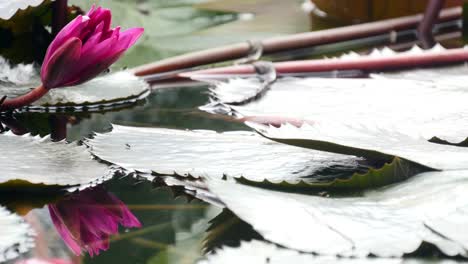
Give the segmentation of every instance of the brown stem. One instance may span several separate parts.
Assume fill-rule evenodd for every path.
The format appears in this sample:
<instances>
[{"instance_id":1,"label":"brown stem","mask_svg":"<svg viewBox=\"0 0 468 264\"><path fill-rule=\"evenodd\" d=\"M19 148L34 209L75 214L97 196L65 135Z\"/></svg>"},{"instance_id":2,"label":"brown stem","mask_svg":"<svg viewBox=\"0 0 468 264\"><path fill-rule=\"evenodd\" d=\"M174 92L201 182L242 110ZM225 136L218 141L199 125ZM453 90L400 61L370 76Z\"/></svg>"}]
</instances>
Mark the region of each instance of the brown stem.
<instances>
[{"instance_id":1,"label":"brown stem","mask_svg":"<svg viewBox=\"0 0 468 264\"><path fill-rule=\"evenodd\" d=\"M290 61L274 63L274 66L278 74L307 73L318 72L354 70L373 71L377 71L420 67L459 63L468 61L468 50L464 48L457 48L434 53L412 54L399 54L387 57L378 57L364 56L354 59L325 59L294 61ZM252 74L256 72L252 65L241 65L235 66L217 68L198 71L179 74L180 77L188 78L219 74Z\"/></svg>"},{"instance_id":2,"label":"brown stem","mask_svg":"<svg viewBox=\"0 0 468 264\"><path fill-rule=\"evenodd\" d=\"M46 94L49 90L42 85L41 85L36 88L32 90L28 93L11 99L6 99L0 106L0 111L3 111L10 110L25 106L30 104L34 102L39 99Z\"/></svg>"},{"instance_id":3,"label":"brown stem","mask_svg":"<svg viewBox=\"0 0 468 264\"><path fill-rule=\"evenodd\" d=\"M385 34L395 31L399 31L411 29L415 29L423 18L422 14L397 18L326 30L296 34L268 39L261 41L264 54L269 54L282 51L305 48L320 45L344 41ZM170 58L138 67L132 70L138 76L143 76L195 67L244 57L248 55L251 49L249 43L239 43L217 48L204 50ZM438 21L441 22L450 21L459 18L462 13L462 8L457 7L443 10L440 14Z\"/></svg>"},{"instance_id":4,"label":"brown stem","mask_svg":"<svg viewBox=\"0 0 468 264\"><path fill-rule=\"evenodd\" d=\"M56 0L53 4L53 8L52 27L52 32L53 36L56 36L59 31L66 25L67 21L67 9L68 5L67 4L67 0Z\"/></svg>"},{"instance_id":5,"label":"brown stem","mask_svg":"<svg viewBox=\"0 0 468 264\"><path fill-rule=\"evenodd\" d=\"M435 42L433 36L433 28L436 22L440 12L446 0L430 0L427 6L422 20L418 27L418 31L419 37L425 47L428 48L432 47Z\"/></svg>"}]
</instances>

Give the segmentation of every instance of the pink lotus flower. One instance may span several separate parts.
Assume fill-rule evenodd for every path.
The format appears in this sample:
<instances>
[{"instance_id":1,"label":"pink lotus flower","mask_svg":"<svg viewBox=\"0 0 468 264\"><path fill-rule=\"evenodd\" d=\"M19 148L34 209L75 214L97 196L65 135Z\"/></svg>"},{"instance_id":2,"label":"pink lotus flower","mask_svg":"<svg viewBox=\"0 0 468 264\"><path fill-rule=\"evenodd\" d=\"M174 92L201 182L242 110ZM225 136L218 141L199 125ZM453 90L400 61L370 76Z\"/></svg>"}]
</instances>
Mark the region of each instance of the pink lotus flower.
<instances>
[{"instance_id":1,"label":"pink lotus flower","mask_svg":"<svg viewBox=\"0 0 468 264\"><path fill-rule=\"evenodd\" d=\"M79 84L87 81L98 75L121 57L127 49L133 45L143 33L144 28L132 28L120 33L120 26L111 30L111 10L93 6L86 16L78 16L61 30L48 48L41 70L41 79L45 88L49 89L64 86L70 86Z\"/></svg>"},{"instance_id":2,"label":"pink lotus flower","mask_svg":"<svg viewBox=\"0 0 468 264\"><path fill-rule=\"evenodd\" d=\"M9 110L24 106L30 104L45 95L50 89L60 87L77 85L86 82L99 74L120 58L128 48L130 48L139 38L143 34L144 28L132 28L120 33L120 27L111 29L111 11L100 7L95 8L94 4L90 11L84 16L78 16L61 30L57 35L48 48L41 70L41 76L42 84L26 94L11 99L7 99L0 97L0 111Z\"/></svg>"},{"instance_id":3,"label":"pink lotus flower","mask_svg":"<svg viewBox=\"0 0 468 264\"><path fill-rule=\"evenodd\" d=\"M77 255L81 255L82 250L87 250L91 256L98 255L101 250L107 250L109 247L109 239L110 235L118 233L118 228L119 224L127 228L134 227L142 227L137 218L131 213L125 204L112 194L99 187L95 187L81 192L64 199L53 205L48 206L52 220L58 232L64 241L73 252Z\"/></svg>"}]
</instances>

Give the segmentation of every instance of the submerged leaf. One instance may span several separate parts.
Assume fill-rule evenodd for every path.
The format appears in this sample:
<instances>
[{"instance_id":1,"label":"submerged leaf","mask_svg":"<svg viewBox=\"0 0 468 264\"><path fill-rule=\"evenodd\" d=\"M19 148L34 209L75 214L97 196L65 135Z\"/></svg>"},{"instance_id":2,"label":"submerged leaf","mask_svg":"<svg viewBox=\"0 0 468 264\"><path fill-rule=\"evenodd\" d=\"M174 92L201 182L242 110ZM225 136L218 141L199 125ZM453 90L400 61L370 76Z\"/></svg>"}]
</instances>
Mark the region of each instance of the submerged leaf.
<instances>
[{"instance_id":1,"label":"submerged leaf","mask_svg":"<svg viewBox=\"0 0 468 264\"><path fill-rule=\"evenodd\" d=\"M31 187L31 184L41 188L45 185L82 188L99 183L111 177L112 175L107 166L94 159L86 148L73 143L59 142L53 142L48 138L33 137L29 135L20 136L16 136L11 133L0 134L0 144L2 152L0 156L0 166L2 169L2 173L0 177L0 185L5 186L13 186L17 188Z\"/></svg>"},{"instance_id":2,"label":"submerged leaf","mask_svg":"<svg viewBox=\"0 0 468 264\"><path fill-rule=\"evenodd\" d=\"M112 132L104 134L98 134L93 138L85 141L92 149L92 153L101 159L110 162L128 170L166 175L189 176L197 177L211 176L216 178L229 177L243 177L251 181L261 182L266 179L271 182L276 183L285 181L292 184L302 181L314 182L322 170L335 166L341 167L340 173L347 172L349 176L356 172L367 172L368 166L361 165L362 159L355 157L310 150L275 143L250 132L236 132L216 133L212 131L186 131L156 128L145 128L129 127L114 125Z\"/></svg>"},{"instance_id":3,"label":"submerged leaf","mask_svg":"<svg viewBox=\"0 0 468 264\"><path fill-rule=\"evenodd\" d=\"M7 260L13 259L19 256L19 254L27 252L30 249L34 247L33 231L18 215L10 213L4 208L0 206L0 251L0 262L3 262Z\"/></svg>"},{"instance_id":4,"label":"submerged leaf","mask_svg":"<svg viewBox=\"0 0 468 264\"><path fill-rule=\"evenodd\" d=\"M272 191L214 179L208 179L209 189L223 201L227 207L243 220L250 224L266 239L283 246L305 252L311 252L326 255L356 256L363 257L371 254L381 257L397 257L416 251L424 241L436 246L448 256L462 255L466 257L468 245L468 230L461 227L468 222L468 196L466 190L468 183L468 171L448 171L446 172L428 172L416 176L404 183L366 193L363 197L349 198L326 198Z\"/></svg>"}]
</instances>

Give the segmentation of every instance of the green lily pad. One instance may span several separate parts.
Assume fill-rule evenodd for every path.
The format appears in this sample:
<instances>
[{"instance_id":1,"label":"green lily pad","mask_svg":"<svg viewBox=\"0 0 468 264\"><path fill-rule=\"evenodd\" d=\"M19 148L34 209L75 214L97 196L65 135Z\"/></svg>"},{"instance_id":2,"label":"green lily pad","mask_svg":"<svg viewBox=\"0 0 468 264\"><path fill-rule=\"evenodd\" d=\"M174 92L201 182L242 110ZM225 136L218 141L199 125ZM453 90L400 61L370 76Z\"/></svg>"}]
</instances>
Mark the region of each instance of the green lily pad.
<instances>
[{"instance_id":1,"label":"green lily pad","mask_svg":"<svg viewBox=\"0 0 468 264\"><path fill-rule=\"evenodd\" d=\"M297 183L292 184L285 181L280 183L273 183L266 179L262 182L256 182L243 178L239 178L238 181L242 183L266 188L295 191L336 191L352 191L352 192L380 187L403 181L410 177L422 172L431 171L427 168L396 157L392 162L386 163L381 167L376 169L372 168L365 172L359 173L354 173L351 177L343 178L337 178L313 182L314 181L302 180ZM332 173L329 168L326 172Z\"/></svg>"}]
</instances>

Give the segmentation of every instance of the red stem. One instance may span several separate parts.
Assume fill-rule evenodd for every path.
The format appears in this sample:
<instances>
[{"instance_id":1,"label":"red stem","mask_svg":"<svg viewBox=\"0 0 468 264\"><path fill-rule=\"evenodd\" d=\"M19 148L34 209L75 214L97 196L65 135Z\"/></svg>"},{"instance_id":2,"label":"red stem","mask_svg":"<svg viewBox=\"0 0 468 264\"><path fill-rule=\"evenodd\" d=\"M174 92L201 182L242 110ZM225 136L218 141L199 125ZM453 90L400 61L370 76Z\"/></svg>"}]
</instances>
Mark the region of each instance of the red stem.
<instances>
[{"instance_id":1,"label":"red stem","mask_svg":"<svg viewBox=\"0 0 468 264\"><path fill-rule=\"evenodd\" d=\"M305 48L314 46L367 37L389 33L393 31L398 31L416 28L423 18L422 14L397 18L326 30L296 34L268 39L261 41L264 54L269 54L282 51ZM241 58L247 56L251 49L249 43L246 42L190 53L166 59L138 67L133 70L136 76L143 76L165 72L174 71L230 60ZM458 7L441 10L438 20L440 22L449 21L460 17L462 13L462 9Z\"/></svg>"},{"instance_id":2,"label":"red stem","mask_svg":"<svg viewBox=\"0 0 468 264\"><path fill-rule=\"evenodd\" d=\"M6 99L0 106L0 111L10 110L29 105L39 99L46 94L49 90L45 88L42 84L36 88L32 90L28 93L11 99Z\"/></svg>"},{"instance_id":3,"label":"red stem","mask_svg":"<svg viewBox=\"0 0 468 264\"><path fill-rule=\"evenodd\" d=\"M278 74L300 73L319 72L325 72L337 70L353 70L376 71L432 66L465 62L468 61L468 49L460 48L442 51L435 53L411 54L399 54L387 57L376 57L364 56L354 59L322 59L312 60L292 61L273 63ZM179 77L183 77L187 78L205 75L228 74L252 74L256 72L252 65L240 65L238 66L224 67L197 71L179 74Z\"/></svg>"}]
</instances>

